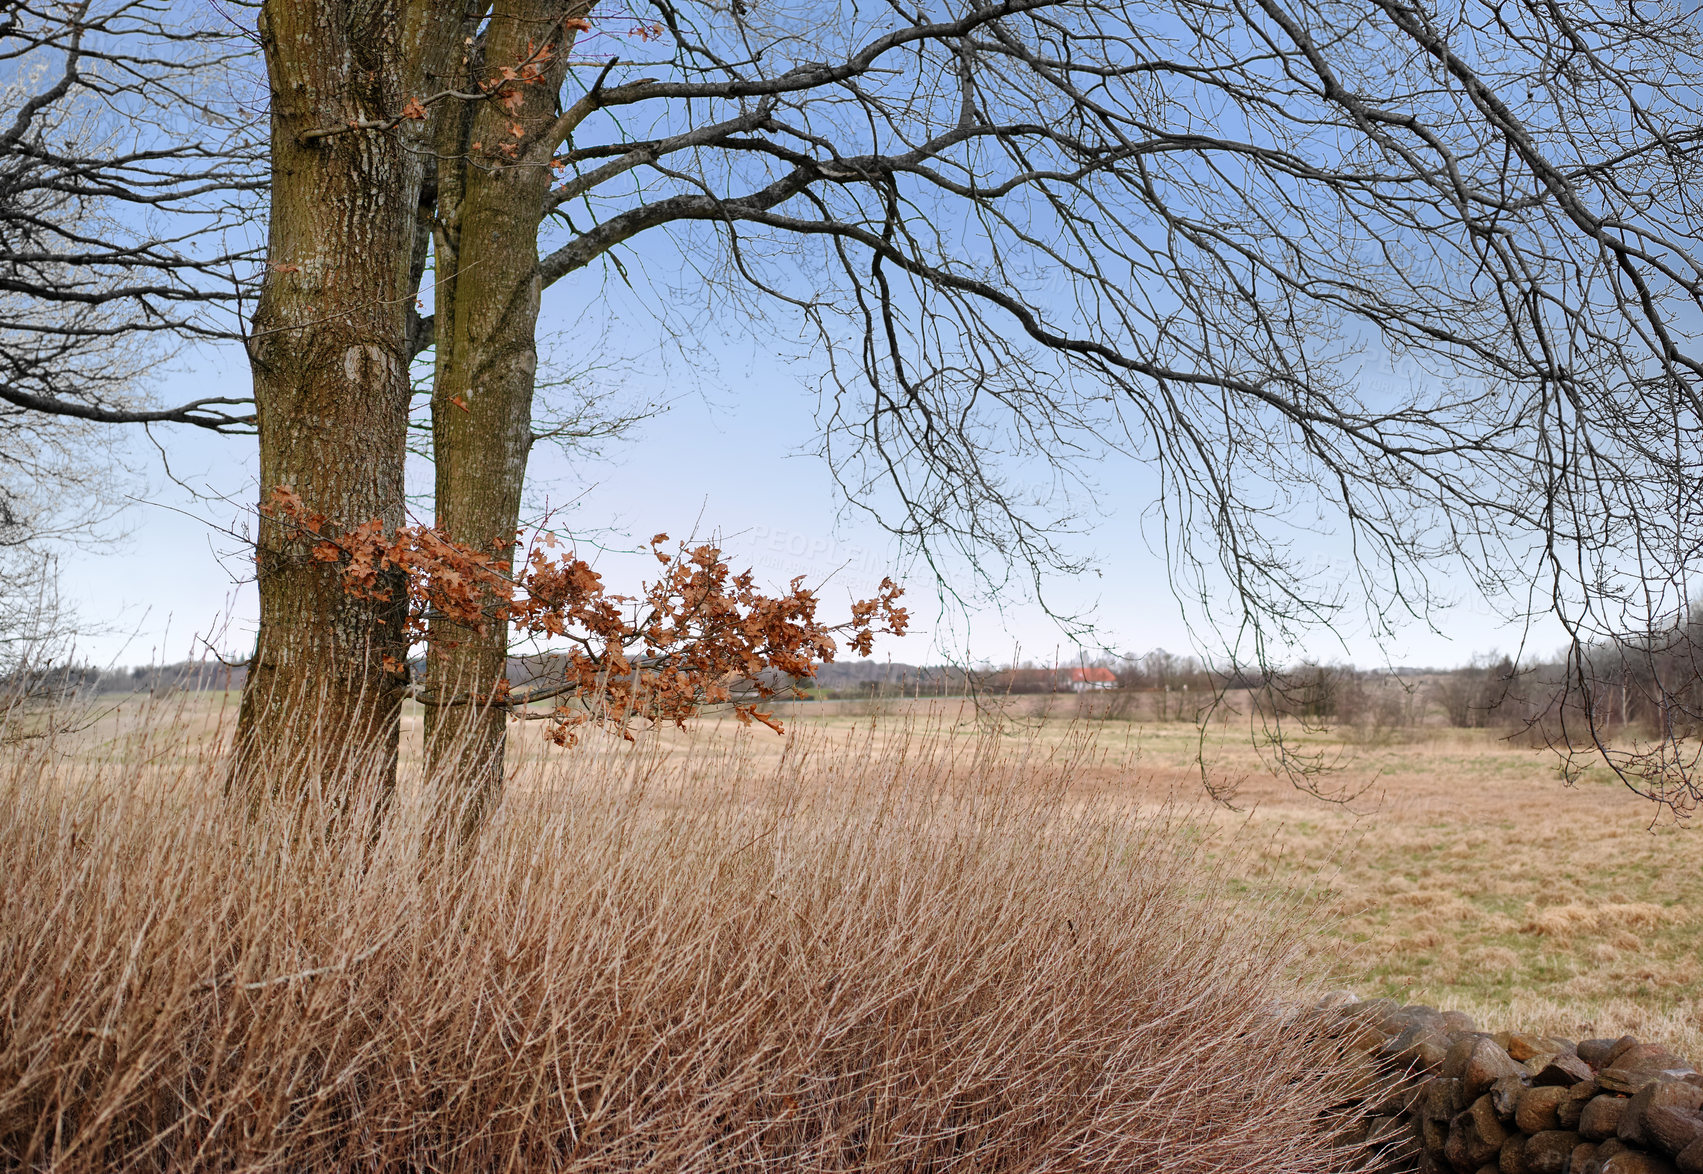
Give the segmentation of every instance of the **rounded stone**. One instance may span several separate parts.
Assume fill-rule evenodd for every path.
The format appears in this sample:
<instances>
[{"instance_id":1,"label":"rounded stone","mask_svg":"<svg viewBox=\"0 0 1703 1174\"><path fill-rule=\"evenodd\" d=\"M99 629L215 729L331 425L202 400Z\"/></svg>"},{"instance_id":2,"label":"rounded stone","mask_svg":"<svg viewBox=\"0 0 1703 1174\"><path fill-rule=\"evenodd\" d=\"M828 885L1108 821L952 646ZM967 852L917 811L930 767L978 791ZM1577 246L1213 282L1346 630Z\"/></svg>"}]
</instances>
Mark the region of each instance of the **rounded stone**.
<instances>
[{"instance_id":1,"label":"rounded stone","mask_svg":"<svg viewBox=\"0 0 1703 1174\"><path fill-rule=\"evenodd\" d=\"M1499 1174L1529 1174L1524 1155L1525 1137L1515 1132L1506 1140L1499 1155L1498 1164Z\"/></svg>"},{"instance_id":2,"label":"rounded stone","mask_svg":"<svg viewBox=\"0 0 1703 1174\"><path fill-rule=\"evenodd\" d=\"M1565 1174L1573 1152L1580 1144L1582 1140L1579 1134L1569 1131L1551 1130L1535 1133L1527 1138L1524 1148L1524 1158L1529 1174Z\"/></svg>"},{"instance_id":3,"label":"rounded stone","mask_svg":"<svg viewBox=\"0 0 1703 1174\"><path fill-rule=\"evenodd\" d=\"M1645 1127L1647 1115L1655 1108L1670 1108L1691 1112L1703 1107L1703 1088L1678 1080L1653 1082L1642 1089L1628 1101L1617 1123L1615 1133L1622 1142L1641 1147L1650 1147L1653 1141Z\"/></svg>"},{"instance_id":4,"label":"rounded stone","mask_svg":"<svg viewBox=\"0 0 1703 1174\"><path fill-rule=\"evenodd\" d=\"M1628 1149L1620 1152L1600 1163L1600 1174L1677 1174L1675 1167L1665 1159L1655 1155Z\"/></svg>"},{"instance_id":5,"label":"rounded stone","mask_svg":"<svg viewBox=\"0 0 1703 1174\"><path fill-rule=\"evenodd\" d=\"M1578 1129L1583 1138L1595 1141L1601 1141L1616 1135L1620 1119L1628 1102L1627 1098L1610 1094L1601 1094L1591 1099L1582 1110Z\"/></svg>"},{"instance_id":6,"label":"rounded stone","mask_svg":"<svg viewBox=\"0 0 1703 1174\"><path fill-rule=\"evenodd\" d=\"M1558 1111L1562 1102L1568 1099L1568 1090L1560 1087L1546 1086L1530 1088L1520 1099L1514 1122L1523 1133L1532 1134L1561 1129Z\"/></svg>"},{"instance_id":7,"label":"rounded stone","mask_svg":"<svg viewBox=\"0 0 1703 1174\"><path fill-rule=\"evenodd\" d=\"M1461 1075L1466 1097L1474 1100L1489 1090L1497 1081L1507 1077L1520 1077L1521 1069L1500 1046L1486 1036L1472 1039L1463 1064Z\"/></svg>"}]
</instances>

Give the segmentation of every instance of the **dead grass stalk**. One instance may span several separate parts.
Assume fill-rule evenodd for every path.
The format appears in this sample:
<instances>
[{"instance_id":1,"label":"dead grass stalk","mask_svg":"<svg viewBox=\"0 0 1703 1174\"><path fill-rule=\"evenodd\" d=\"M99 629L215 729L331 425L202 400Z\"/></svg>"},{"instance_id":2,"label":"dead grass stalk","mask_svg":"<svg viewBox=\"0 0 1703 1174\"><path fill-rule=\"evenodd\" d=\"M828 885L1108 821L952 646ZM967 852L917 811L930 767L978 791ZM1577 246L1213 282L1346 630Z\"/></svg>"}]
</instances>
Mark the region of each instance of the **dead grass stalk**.
<instances>
[{"instance_id":1,"label":"dead grass stalk","mask_svg":"<svg viewBox=\"0 0 1703 1174\"><path fill-rule=\"evenodd\" d=\"M1343 1078L1301 1021L1274 1011L1295 1001L1310 971L1306 902L1226 892L1193 824L1068 801L1069 761L923 737L885 740L861 756L819 755L805 738L761 769L738 750L575 753L517 780L497 818L467 855L432 856L420 783L406 785L376 839L313 836L314 821L251 820L221 801L215 749L189 750L143 728L97 759L67 759L46 742L7 751L0 797L0 1165L29 1170L787 1171L1326 1170L1333 1160L1318 1122Z\"/></svg>"}]
</instances>

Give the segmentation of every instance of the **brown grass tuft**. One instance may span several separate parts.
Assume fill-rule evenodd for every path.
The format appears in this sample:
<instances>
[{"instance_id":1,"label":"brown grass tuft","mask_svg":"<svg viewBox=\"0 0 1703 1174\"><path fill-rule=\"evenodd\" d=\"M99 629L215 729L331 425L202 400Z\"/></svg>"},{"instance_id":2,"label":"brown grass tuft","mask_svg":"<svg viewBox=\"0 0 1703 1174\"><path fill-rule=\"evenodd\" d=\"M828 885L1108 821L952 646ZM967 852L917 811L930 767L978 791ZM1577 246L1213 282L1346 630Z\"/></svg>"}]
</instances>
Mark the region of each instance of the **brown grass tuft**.
<instances>
[{"instance_id":1,"label":"brown grass tuft","mask_svg":"<svg viewBox=\"0 0 1703 1174\"><path fill-rule=\"evenodd\" d=\"M1624 932L1633 928L1651 929L1658 927L1672 915L1663 907L1646 902L1589 905L1575 903L1528 910L1529 916L1520 931L1567 939L1581 933L1606 932Z\"/></svg>"},{"instance_id":2,"label":"brown grass tuft","mask_svg":"<svg viewBox=\"0 0 1703 1174\"><path fill-rule=\"evenodd\" d=\"M1228 891L1193 824L1067 801L1070 758L1012 755L921 736L826 756L802 740L761 770L735 752L580 752L518 780L490 831L464 859L426 854L419 804L404 796L375 842L327 842L233 814L217 797L218 762L166 734L116 740L102 761L65 762L47 745L12 752L0 792L0 1165L39 1170L1108 1171L1318 1171L1333 1161L1318 1121L1343 1076L1291 1007L1309 963L1303 903Z\"/></svg>"}]
</instances>

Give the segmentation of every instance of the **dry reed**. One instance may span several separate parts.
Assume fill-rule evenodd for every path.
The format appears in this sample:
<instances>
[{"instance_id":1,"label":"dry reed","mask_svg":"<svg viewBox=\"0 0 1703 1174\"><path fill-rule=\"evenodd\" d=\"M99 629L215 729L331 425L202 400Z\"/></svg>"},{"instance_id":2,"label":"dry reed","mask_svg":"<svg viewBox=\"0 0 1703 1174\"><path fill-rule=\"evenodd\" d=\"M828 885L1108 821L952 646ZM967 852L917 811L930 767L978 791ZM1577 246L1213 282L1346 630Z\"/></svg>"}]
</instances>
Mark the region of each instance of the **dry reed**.
<instances>
[{"instance_id":1,"label":"dry reed","mask_svg":"<svg viewBox=\"0 0 1703 1174\"><path fill-rule=\"evenodd\" d=\"M7 752L0 811L0 1165L26 1170L1101 1171L1321 1171L1334 1163L1322 1121L1345 1075L1292 1007L1309 970L1306 902L1226 892L1191 825L1070 800L1070 757L1021 756L927 734L851 748L797 741L775 767L716 750L573 752L518 779L492 825L468 854L446 859L424 850L423 786L406 787L375 839L303 835L270 816L251 821L219 800L216 749L193 750L157 718L98 758L66 757L47 742Z\"/></svg>"}]
</instances>

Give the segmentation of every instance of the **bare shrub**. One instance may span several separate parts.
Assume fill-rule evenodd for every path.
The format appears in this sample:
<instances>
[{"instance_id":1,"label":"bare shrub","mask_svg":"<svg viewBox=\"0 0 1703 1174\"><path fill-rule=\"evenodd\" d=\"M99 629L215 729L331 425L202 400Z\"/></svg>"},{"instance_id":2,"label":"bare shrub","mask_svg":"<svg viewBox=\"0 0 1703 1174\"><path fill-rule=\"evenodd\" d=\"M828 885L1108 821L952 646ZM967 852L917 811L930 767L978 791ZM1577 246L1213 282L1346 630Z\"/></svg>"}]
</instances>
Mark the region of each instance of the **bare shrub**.
<instances>
[{"instance_id":1,"label":"bare shrub","mask_svg":"<svg viewBox=\"0 0 1703 1174\"><path fill-rule=\"evenodd\" d=\"M1068 797L1073 761L924 737L837 747L796 736L777 765L759 768L738 750L582 749L512 782L504 806L463 856L431 854L424 783L409 780L373 839L312 835L313 820L245 819L218 800L221 745L148 717L91 762L36 744L11 754L0 793L0 1164L48 1170L1019 1170L1316 1171L1333 1163L1324 1127L1344 1074L1293 1007L1311 967L1305 901L1227 893L1192 827Z\"/></svg>"}]
</instances>

